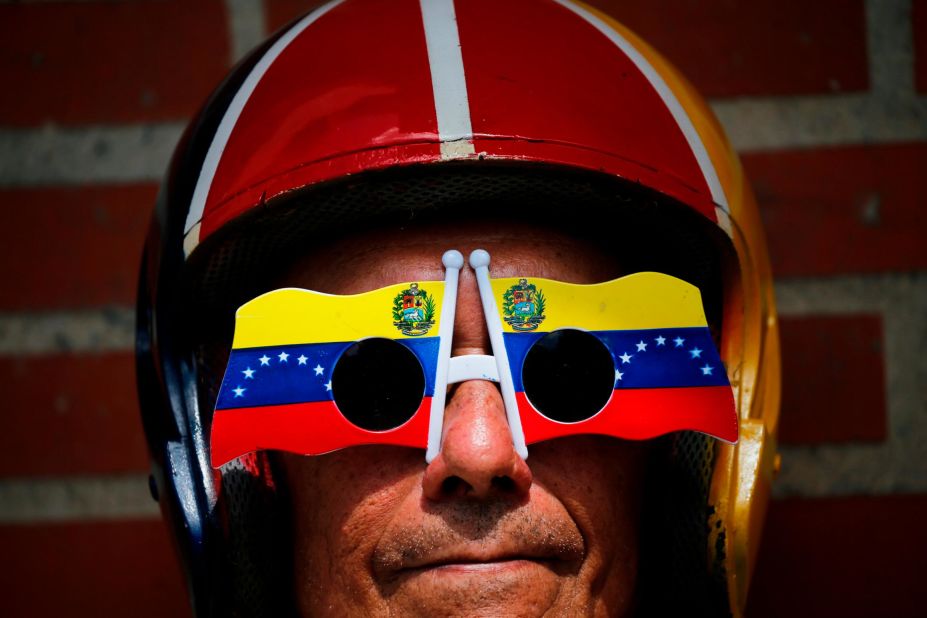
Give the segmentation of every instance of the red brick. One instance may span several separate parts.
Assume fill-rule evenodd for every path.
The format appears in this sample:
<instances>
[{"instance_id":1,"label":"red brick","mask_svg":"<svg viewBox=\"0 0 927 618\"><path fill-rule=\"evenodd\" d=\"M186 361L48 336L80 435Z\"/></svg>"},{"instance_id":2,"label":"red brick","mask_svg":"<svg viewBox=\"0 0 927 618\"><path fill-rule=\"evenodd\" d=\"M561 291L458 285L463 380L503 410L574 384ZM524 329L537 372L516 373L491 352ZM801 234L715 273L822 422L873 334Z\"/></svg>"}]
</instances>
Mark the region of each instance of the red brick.
<instances>
[{"instance_id":1,"label":"red brick","mask_svg":"<svg viewBox=\"0 0 927 618\"><path fill-rule=\"evenodd\" d=\"M863 0L826 0L814 2L771 0L693 2L689 0L591 0L592 4L605 10L644 38L679 68L705 96L717 97L802 94L863 91L869 87L864 6Z\"/></svg>"},{"instance_id":2,"label":"red brick","mask_svg":"<svg viewBox=\"0 0 927 618\"><path fill-rule=\"evenodd\" d=\"M131 616L135 618L192 617L182 578L163 522L154 520L106 522L0 526L0 544L5 558L0 562L0 596L3 600L3 615L9 618L31 618L41 616L66 616L76 618L107 616Z\"/></svg>"},{"instance_id":3,"label":"red brick","mask_svg":"<svg viewBox=\"0 0 927 618\"><path fill-rule=\"evenodd\" d=\"M324 1L316 0L264 0L268 33L272 33L296 18L308 13L312 9L324 3Z\"/></svg>"},{"instance_id":4,"label":"red brick","mask_svg":"<svg viewBox=\"0 0 927 618\"><path fill-rule=\"evenodd\" d=\"M810 444L866 441L881 442L886 438L886 405L882 319L879 315L848 315L836 316L782 317L781 332L783 370L783 390L780 441L787 444Z\"/></svg>"},{"instance_id":5,"label":"red brick","mask_svg":"<svg viewBox=\"0 0 927 618\"><path fill-rule=\"evenodd\" d=\"M4 212L5 223L0 232L0 310L16 310L70 308L108 304L133 304L143 242L158 188L151 184L140 185L42 189L16 189L0 190L0 207Z\"/></svg>"},{"instance_id":6,"label":"red brick","mask_svg":"<svg viewBox=\"0 0 927 618\"><path fill-rule=\"evenodd\" d=\"M5 427L0 436L0 477L40 475L95 474L147 471L148 462L135 391L134 357L131 352L94 355L69 355L15 358L0 358L0 380L4 393Z\"/></svg>"},{"instance_id":7,"label":"red brick","mask_svg":"<svg viewBox=\"0 0 927 618\"><path fill-rule=\"evenodd\" d=\"M894 145L868 145L756 154L743 157L746 171L756 191L767 231L775 276L806 276L922 270L927 268L927 253L923 240L927 235L927 219L923 216L927 203L923 187L924 171L927 167L927 142Z\"/></svg>"},{"instance_id":8,"label":"red brick","mask_svg":"<svg viewBox=\"0 0 927 618\"><path fill-rule=\"evenodd\" d=\"M0 99L0 117L6 125L35 125L47 122L66 124L105 122L109 123L182 119L192 115L228 69L229 45L226 14L222 0L165 0L153 2L0 3L0 71L8 85Z\"/></svg>"},{"instance_id":9,"label":"red brick","mask_svg":"<svg viewBox=\"0 0 927 618\"><path fill-rule=\"evenodd\" d=\"M756 571L745 614L753 618L767 618L789 616L814 616L818 618L871 618L876 617L911 618L924 617L923 584L927 566L927 495L896 495L892 496L806 499L791 499L772 503L765 530Z\"/></svg>"},{"instance_id":10,"label":"red brick","mask_svg":"<svg viewBox=\"0 0 927 618\"><path fill-rule=\"evenodd\" d=\"M814 2L771 0L694 2L690 0L588 0L590 4L610 14L640 35L679 67L705 96L717 97L803 94L864 91L869 87L864 7L864 0L821 0ZM268 24L273 31L308 9L313 4L294 0L267 0Z\"/></svg>"},{"instance_id":11,"label":"red brick","mask_svg":"<svg viewBox=\"0 0 927 618\"><path fill-rule=\"evenodd\" d=\"M916 88L919 93L927 93L927 0L912 0L912 25L915 61L915 78Z\"/></svg>"}]
</instances>

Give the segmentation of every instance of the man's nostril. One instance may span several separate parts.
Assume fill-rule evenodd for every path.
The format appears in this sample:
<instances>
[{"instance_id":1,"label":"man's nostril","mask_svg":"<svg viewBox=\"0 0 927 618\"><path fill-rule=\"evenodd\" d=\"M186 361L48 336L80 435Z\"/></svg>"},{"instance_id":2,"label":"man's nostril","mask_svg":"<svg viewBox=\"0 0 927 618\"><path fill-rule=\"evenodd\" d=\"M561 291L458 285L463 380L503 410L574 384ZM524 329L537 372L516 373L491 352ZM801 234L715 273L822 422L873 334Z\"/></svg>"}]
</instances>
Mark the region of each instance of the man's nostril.
<instances>
[{"instance_id":1,"label":"man's nostril","mask_svg":"<svg viewBox=\"0 0 927 618\"><path fill-rule=\"evenodd\" d=\"M448 497L457 496L461 497L466 495L472 491L472 486L468 483L458 476L453 475L444 479L441 484L441 492L443 495Z\"/></svg>"},{"instance_id":2,"label":"man's nostril","mask_svg":"<svg viewBox=\"0 0 927 618\"><path fill-rule=\"evenodd\" d=\"M516 491L516 485L513 479L508 476L494 476L491 482L493 488L497 490L498 492L506 494L513 493Z\"/></svg>"},{"instance_id":3,"label":"man's nostril","mask_svg":"<svg viewBox=\"0 0 927 618\"><path fill-rule=\"evenodd\" d=\"M474 486L459 476L453 475L444 479L441 484L441 494L446 497L467 497L474 493ZM517 487L515 481L508 476L493 476L490 482L490 488L495 493L501 495L510 494L517 491Z\"/></svg>"}]
</instances>

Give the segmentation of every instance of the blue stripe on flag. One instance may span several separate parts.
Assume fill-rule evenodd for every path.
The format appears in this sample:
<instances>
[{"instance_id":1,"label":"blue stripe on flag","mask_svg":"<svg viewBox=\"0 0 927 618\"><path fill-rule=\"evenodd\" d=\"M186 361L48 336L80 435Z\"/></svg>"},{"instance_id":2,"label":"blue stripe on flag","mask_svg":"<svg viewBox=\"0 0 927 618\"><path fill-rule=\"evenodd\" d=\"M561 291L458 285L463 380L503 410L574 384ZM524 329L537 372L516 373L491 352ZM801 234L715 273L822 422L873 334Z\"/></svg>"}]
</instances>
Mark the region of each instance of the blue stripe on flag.
<instances>
[{"instance_id":1,"label":"blue stripe on flag","mask_svg":"<svg viewBox=\"0 0 927 618\"><path fill-rule=\"evenodd\" d=\"M232 350L215 409L223 409L299 403L332 400L330 385L332 370L341 354L355 342L345 342L276 346ZM425 396L433 396L439 338L434 336L425 338L396 340L414 353L422 365L425 376Z\"/></svg>"},{"instance_id":2,"label":"blue stripe on flag","mask_svg":"<svg viewBox=\"0 0 927 618\"><path fill-rule=\"evenodd\" d=\"M729 382L710 333L707 327L603 331L587 331L599 338L610 351L617 371L621 373L620 380L616 372L616 389L637 388L663 388L709 386L728 386ZM511 368L515 392L523 391L522 368L525 357L532 345L549 332L504 333L504 340Z\"/></svg>"}]
</instances>

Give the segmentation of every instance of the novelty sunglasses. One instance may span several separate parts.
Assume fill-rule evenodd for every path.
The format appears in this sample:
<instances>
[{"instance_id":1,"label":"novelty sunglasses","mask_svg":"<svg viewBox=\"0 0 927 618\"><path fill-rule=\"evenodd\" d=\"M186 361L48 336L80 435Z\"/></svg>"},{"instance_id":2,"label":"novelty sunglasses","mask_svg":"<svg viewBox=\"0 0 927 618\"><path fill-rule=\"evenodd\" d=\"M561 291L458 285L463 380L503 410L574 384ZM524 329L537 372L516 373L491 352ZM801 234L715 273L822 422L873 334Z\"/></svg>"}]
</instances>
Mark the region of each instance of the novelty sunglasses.
<instances>
[{"instance_id":1,"label":"novelty sunglasses","mask_svg":"<svg viewBox=\"0 0 927 618\"><path fill-rule=\"evenodd\" d=\"M695 430L729 442L737 441L738 425L732 390L706 321L698 288L662 273L642 272L594 285L573 284L535 277L489 278L490 254L480 249L469 256L477 281L493 355L450 356L462 255L454 250L444 253L445 280L394 285L358 295L333 295L295 288L275 289L238 308L232 349L216 405L211 432L211 463L216 468L246 453L271 448L310 456L361 444L383 444L425 448L428 463L440 453L447 385L477 379L499 383L514 447L526 459L528 444L567 435L596 434L643 440L679 430Z\"/></svg>"}]
</instances>

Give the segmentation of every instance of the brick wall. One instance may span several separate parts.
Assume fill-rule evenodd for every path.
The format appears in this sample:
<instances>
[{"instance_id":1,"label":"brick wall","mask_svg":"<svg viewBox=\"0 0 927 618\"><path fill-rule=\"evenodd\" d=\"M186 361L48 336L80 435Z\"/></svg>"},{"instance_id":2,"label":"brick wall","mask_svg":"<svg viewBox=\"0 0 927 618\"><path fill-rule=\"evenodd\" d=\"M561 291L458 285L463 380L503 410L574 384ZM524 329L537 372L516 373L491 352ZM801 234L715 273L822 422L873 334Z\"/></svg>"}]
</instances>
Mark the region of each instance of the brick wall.
<instances>
[{"instance_id":1,"label":"brick wall","mask_svg":"<svg viewBox=\"0 0 927 618\"><path fill-rule=\"evenodd\" d=\"M922 178L927 170L927 0L705 0L600 0L595 2L659 47L707 95L740 152L758 195L770 238L782 319L785 383L782 440L783 461L749 608L750 617L805 615L853 617L927 615L917 594L927 569L927 361L927 222ZM0 70L14 86L0 95L0 205L7 223L0 230L0 381L5 398L0 446L0 595L6 616L188 616L183 587L164 528L145 488L147 463L134 395L132 307L140 246L159 179L185 121L238 57L311 4L294 0L84 0L59 2L0 3Z\"/></svg>"}]
</instances>

